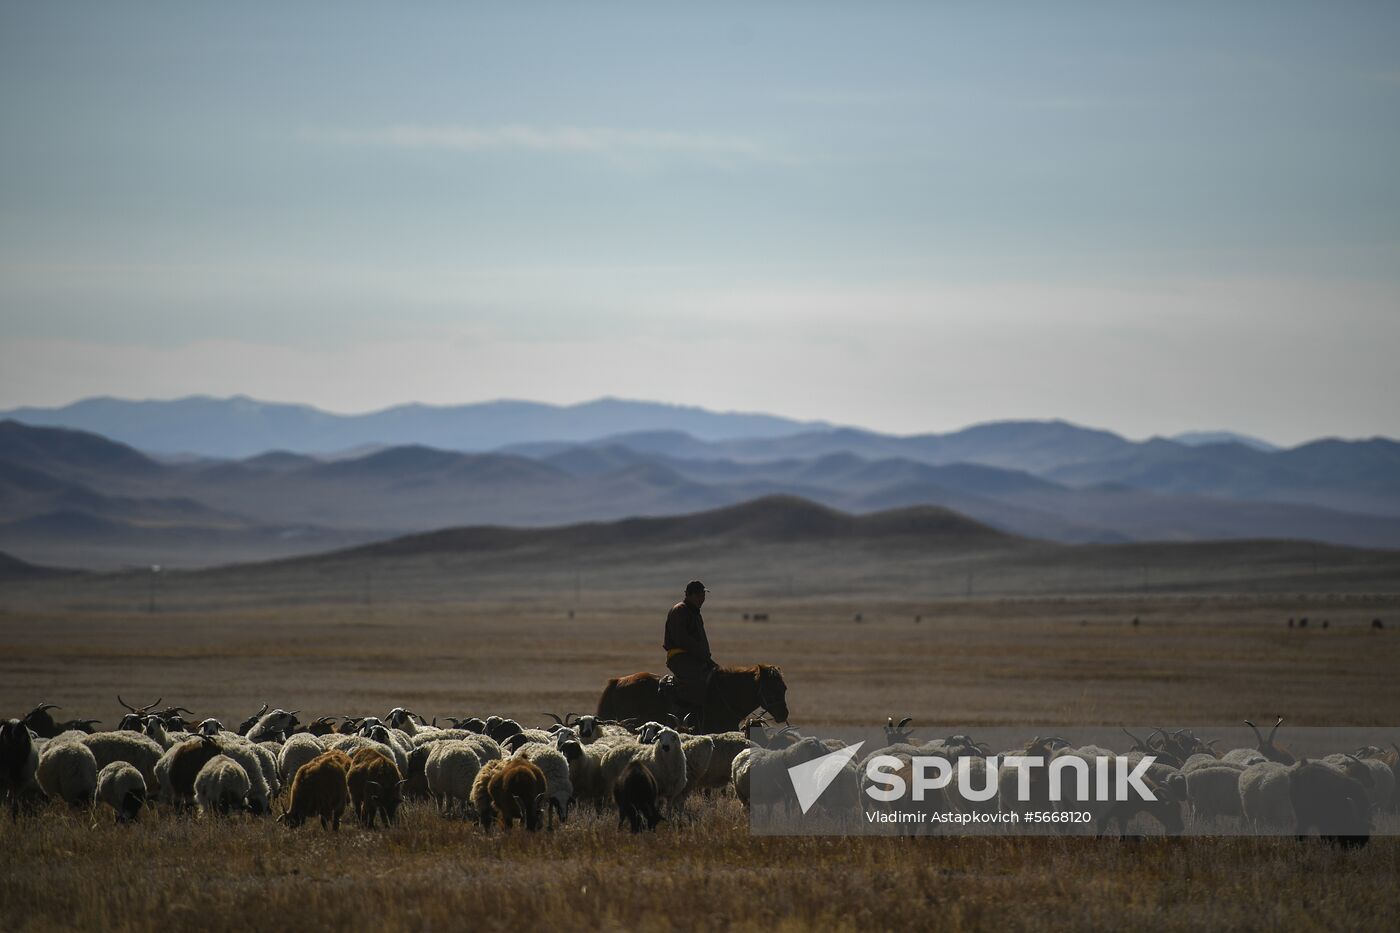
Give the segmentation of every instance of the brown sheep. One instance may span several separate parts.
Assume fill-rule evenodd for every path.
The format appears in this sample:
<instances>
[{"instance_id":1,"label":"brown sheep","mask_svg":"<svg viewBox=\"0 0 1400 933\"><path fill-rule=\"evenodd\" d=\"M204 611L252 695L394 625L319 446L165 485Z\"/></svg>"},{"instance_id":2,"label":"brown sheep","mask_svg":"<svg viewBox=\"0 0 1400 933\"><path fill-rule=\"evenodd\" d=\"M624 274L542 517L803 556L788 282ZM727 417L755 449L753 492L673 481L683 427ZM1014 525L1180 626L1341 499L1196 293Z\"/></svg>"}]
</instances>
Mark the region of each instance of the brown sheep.
<instances>
[{"instance_id":1,"label":"brown sheep","mask_svg":"<svg viewBox=\"0 0 1400 933\"><path fill-rule=\"evenodd\" d=\"M547 791L545 775L537 766L528 760L511 758L506 760L493 760L485 762L477 775L472 791L472 802L478 813L483 828L489 831L498 812L508 830L517 819L523 822L527 830L534 831L540 828L544 818L543 803Z\"/></svg>"},{"instance_id":2,"label":"brown sheep","mask_svg":"<svg viewBox=\"0 0 1400 933\"><path fill-rule=\"evenodd\" d=\"M170 788L175 801L187 803L193 799L195 791L195 780L204 765L222 752L218 742L210 736L201 735L196 740L189 740L178 746L172 752L169 773Z\"/></svg>"},{"instance_id":3,"label":"brown sheep","mask_svg":"<svg viewBox=\"0 0 1400 933\"><path fill-rule=\"evenodd\" d=\"M291 787L291 805L277 820L293 827L300 826L311 814L319 815L323 829L338 830L348 799L347 775L352 765L350 757L341 751L327 751L298 769Z\"/></svg>"},{"instance_id":4,"label":"brown sheep","mask_svg":"<svg viewBox=\"0 0 1400 933\"><path fill-rule=\"evenodd\" d=\"M396 765L384 754L373 748L364 747L357 750L351 758L351 767L346 778L352 806L362 824L369 828L373 828L377 814L382 813L386 827L395 821L401 800L403 781Z\"/></svg>"}]
</instances>

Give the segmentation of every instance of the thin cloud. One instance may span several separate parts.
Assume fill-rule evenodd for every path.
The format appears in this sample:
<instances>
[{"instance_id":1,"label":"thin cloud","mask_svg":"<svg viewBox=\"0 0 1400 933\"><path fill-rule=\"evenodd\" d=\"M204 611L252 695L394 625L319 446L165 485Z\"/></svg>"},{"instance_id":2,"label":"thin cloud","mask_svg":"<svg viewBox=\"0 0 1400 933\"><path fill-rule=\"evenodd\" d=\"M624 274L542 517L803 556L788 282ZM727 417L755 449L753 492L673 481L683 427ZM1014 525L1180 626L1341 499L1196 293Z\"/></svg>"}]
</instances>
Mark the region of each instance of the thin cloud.
<instances>
[{"instance_id":1,"label":"thin cloud","mask_svg":"<svg viewBox=\"0 0 1400 933\"><path fill-rule=\"evenodd\" d=\"M397 125L360 130L304 130L303 137L309 141L327 144L468 153L530 152L619 157L646 155L678 156L713 160L776 161L779 157L761 141L740 136L683 133L669 130L563 126L547 127L515 124L495 126L438 125Z\"/></svg>"}]
</instances>

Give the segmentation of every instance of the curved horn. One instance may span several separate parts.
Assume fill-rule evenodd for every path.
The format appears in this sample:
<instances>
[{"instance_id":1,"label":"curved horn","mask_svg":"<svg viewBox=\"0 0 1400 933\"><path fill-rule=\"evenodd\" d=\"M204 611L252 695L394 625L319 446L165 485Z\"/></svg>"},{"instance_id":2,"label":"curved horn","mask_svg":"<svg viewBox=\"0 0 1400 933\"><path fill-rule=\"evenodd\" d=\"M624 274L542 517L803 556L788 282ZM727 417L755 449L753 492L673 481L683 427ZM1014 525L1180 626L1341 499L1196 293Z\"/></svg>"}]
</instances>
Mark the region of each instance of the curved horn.
<instances>
[{"instance_id":1,"label":"curved horn","mask_svg":"<svg viewBox=\"0 0 1400 933\"><path fill-rule=\"evenodd\" d=\"M169 712L176 713L183 713L187 715L193 715L193 712L180 706L170 708Z\"/></svg>"},{"instance_id":2,"label":"curved horn","mask_svg":"<svg viewBox=\"0 0 1400 933\"><path fill-rule=\"evenodd\" d=\"M900 720L897 727L902 729L906 726L912 721L912 717L905 717Z\"/></svg>"},{"instance_id":3,"label":"curved horn","mask_svg":"<svg viewBox=\"0 0 1400 933\"><path fill-rule=\"evenodd\" d=\"M1255 724L1248 720L1244 720L1244 723L1250 727L1255 733L1257 746L1262 749L1265 743Z\"/></svg>"},{"instance_id":4,"label":"curved horn","mask_svg":"<svg viewBox=\"0 0 1400 933\"><path fill-rule=\"evenodd\" d=\"M1120 726L1120 730L1124 732L1129 737L1134 741L1135 745L1144 749L1148 749L1149 748L1148 744L1125 728Z\"/></svg>"},{"instance_id":5,"label":"curved horn","mask_svg":"<svg viewBox=\"0 0 1400 933\"><path fill-rule=\"evenodd\" d=\"M565 725L565 721L556 714L552 712L546 712L542 714L553 719L557 725Z\"/></svg>"},{"instance_id":6,"label":"curved horn","mask_svg":"<svg viewBox=\"0 0 1400 933\"><path fill-rule=\"evenodd\" d=\"M1283 716L1278 716L1277 720L1270 732L1268 740L1268 744L1273 745L1274 736L1284 720Z\"/></svg>"},{"instance_id":7,"label":"curved horn","mask_svg":"<svg viewBox=\"0 0 1400 933\"><path fill-rule=\"evenodd\" d=\"M163 697L158 697L157 700L145 707L141 708L140 713L147 713L161 703Z\"/></svg>"},{"instance_id":8,"label":"curved horn","mask_svg":"<svg viewBox=\"0 0 1400 933\"><path fill-rule=\"evenodd\" d=\"M117 695L118 703L129 711L133 713L139 713L139 711L124 701L120 695Z\"/></svg>"},{"instance_id":9,"label":"curved horn","mask_svg":"<svg viewBox=\"0 0 1400 933\"><path fill-rule=\"evenodd\" d=\"M564 724L569 725L579 718L579 714L572 712L566 712L564 719Z\"/></svg>"}]
</instances>

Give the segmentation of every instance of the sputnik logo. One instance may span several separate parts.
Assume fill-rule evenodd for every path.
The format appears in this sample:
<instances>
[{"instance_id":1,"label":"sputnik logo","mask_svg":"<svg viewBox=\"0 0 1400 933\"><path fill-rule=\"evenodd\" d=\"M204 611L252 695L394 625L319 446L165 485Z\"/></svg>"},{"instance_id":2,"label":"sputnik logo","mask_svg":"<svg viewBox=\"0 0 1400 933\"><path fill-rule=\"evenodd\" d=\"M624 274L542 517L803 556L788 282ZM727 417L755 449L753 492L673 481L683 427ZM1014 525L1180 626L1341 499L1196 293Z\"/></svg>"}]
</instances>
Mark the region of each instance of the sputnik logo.
<instances>
[{"instance_id":1,"label":"sputnik logo","mask_svg":"<svg viewBox=\"0 0 1400 933\"><path fill-rule=\"evenodd\" d=\"M802 812L804 816L845 766L866 742L862 741L852 746L842 748L805 763L791 767L787 769Z\"/></svg>"}]
</instances>

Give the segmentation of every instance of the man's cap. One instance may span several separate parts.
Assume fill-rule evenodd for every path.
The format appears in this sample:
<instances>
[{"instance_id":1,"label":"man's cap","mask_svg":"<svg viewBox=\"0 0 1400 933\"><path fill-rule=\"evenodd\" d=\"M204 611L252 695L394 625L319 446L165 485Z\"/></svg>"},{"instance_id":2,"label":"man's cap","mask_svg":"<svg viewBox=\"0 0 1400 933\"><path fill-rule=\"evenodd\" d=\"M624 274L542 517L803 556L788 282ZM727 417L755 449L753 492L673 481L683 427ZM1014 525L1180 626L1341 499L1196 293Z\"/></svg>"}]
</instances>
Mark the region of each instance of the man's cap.
<instances>
[{"instance_id":1,"label":"man's cap","mask_svg":"<svg viewBox=\"0 0 1400 933\"><path fill-rule=\"evenodd\" d=\"M708 588L700 581L696 580L687 584L685 591L686 596L699 592L709 592Z\"/></svg>"}]
</instances>

